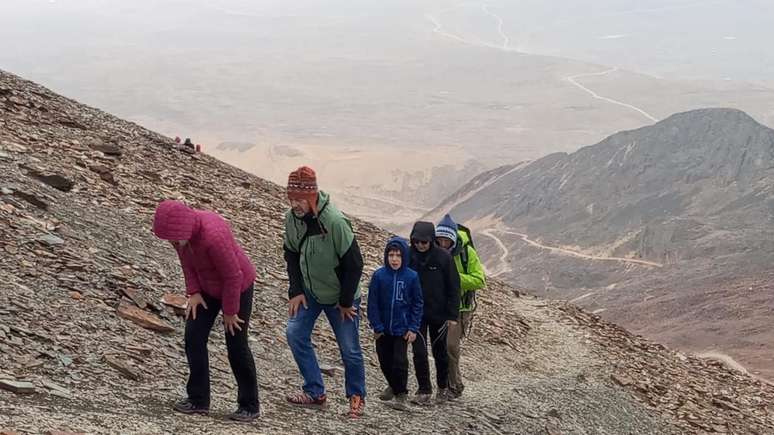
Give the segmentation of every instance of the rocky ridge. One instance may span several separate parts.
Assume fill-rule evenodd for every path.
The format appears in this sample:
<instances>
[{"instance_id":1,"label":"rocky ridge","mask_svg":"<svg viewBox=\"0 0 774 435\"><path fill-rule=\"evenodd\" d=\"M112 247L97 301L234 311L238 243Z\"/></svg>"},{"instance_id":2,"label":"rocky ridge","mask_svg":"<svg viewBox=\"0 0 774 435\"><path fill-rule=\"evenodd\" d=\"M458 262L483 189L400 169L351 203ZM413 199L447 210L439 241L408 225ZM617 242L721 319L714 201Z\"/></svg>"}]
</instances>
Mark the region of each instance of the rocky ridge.
<instances>
[{"instance_id":1,"label":"rocky ridge","mask_svg":"<svg viewBox=\"0 0 774 435\"><path fill-rule=\"evenodd\" d=\"M569 300L647 337L694 353L725 352L757 374L774 379L771 356L774 335L768 327L774 319L774 302L767 290L774 249L771 225L774 202L774 131L737 109L713 108L679 113L651 126L621 132L571 154L557 153L520 166L508 166L480 175L430 215L434 218L450 210L455 218L474 227L488 237L479 237L489 266L510 283L532 289L539 296Z\"/></svg>"},{"instance_id":2,"label":"rocky ridge","mask_svg":"<svg viewBox=\"0 0 774 435\"><path fill-rule=\"evenodd\" d=\"M60 430L87 433L178 433L188 431L228 433L380 433L391 432L418 433L769 433L774 430L773 387L718 364L695 359L646 341L570 305L536 299L494 280L482 296L476 324L466 345L464 361L469 388L461 401L400 414L369 399L366 417L354 423L343 417L342 373L332 335L323 327L314 334L334 405L327 412L299 411L283 405L284 394L298 387L300 380L284 338L286 279L281 252L283 189L206 156L175 148L172 140L55 94L8 73L0 72L0 427L0 432L36 433ZM259 270L250 338L259 372L264 417L254 425L232 425L218 417L231 409L235 386L226 361L224 341L215 328L210 344L215 418L183 417L168 411L170 402L182 395L186 369L182 344L181 291L182 279L174 252L150 233L150 221L155 205L164 198L179 198L194 206L216 210L230 220L236 234ZM365 222L354 221L370 273L379 264L386 233ZM367 357L368 387L372 393L383 386L365 324L361 340Z\"/></svg>"}]
</instances>

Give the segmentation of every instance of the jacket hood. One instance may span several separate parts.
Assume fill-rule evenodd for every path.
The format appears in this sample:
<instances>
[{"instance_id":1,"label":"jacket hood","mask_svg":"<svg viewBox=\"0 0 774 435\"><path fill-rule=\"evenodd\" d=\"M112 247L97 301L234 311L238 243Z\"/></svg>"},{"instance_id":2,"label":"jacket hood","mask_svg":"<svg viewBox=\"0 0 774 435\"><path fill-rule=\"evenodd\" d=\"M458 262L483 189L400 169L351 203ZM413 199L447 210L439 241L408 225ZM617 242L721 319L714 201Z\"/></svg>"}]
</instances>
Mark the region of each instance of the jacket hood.
<instances>
[{"instance_id":1,"label":"jacket hood","mask_svg":"<svg viewBox=\"0 0 774 435\"><path fill-rule=\"evenodd\" d=\"M438 224L437 227L438 227L442 226L454 229L455 231L459 228L457 224L450 215L451 214L446 214L443 218Z\"/></svg>"},{"instance_id":2,"label":"jacket hood","mask_svg":"<svg viewBox=\"0 0 774 435\"><path fill-rule=\"evenodd\" d=\"M317 204L317 208L321 213L323 210L328 204L330 200L330 195L326 192L320 191L318 194Z\"/></svg>"},{"instance_id":3,"label":"jacket hood","mask_svg":"<svg viewBox=\"0 0 774 435\"><path fill-rule=\"evenodd\" d=\"M195 211L180 201L166 200L159 204L155 212L153 226L153 231L156 236L163 240L191 240L198 227L198 219Z\"/></svg>"},{"instance_id":4,"label":"jacket hood","mask_svg":"<svg viewBox=\"0 0 774 435\"><path fill-rule=\"evenodd\" d=\"M431 222L419 221L414 224L410 237L411 240L415 240L428 241L433 242L435 239L435 225Z\"/></svg>"},{"instance_id":5,"label":"jacket hood","mask_svg":"<svg viewBox=\"0 0 774 435\"><path fill-rule=\"evenodd\" d=\"M451 252L452 256L456 256L460 254L463 249L470 244L470 236L468 232L458 228L457 233L457 241Z\"/></svg>"},{"instance_id":6,"label":"jacket hood","mask_svg":"<svg viewBox=\"0 0 774 435\"><path fill-rule=\"evenodd\" d=\"M403 270L408 267L409 255L409 247L408 242L404 238L398 237L392 237L387 243L385 247L384 254L384 266L389 269L391 269L388 262L388 252L392 247L396 247L400 250L402 259L401 266L399 270Z\"/></svg>"}]
</instances>

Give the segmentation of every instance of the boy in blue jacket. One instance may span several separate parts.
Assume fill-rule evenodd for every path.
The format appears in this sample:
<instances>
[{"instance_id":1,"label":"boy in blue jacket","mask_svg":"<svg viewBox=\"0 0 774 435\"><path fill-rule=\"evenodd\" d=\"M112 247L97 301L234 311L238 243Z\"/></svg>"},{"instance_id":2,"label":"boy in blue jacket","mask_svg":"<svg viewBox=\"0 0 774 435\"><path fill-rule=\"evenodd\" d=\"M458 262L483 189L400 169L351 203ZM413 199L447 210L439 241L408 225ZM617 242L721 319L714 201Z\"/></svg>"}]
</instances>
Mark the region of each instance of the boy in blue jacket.
<instances>
[{"instance_id":1,"label":"boy in blue jacket","mask_svg":"<svg viewBox=\"0 0 774 435\"><path fill-rule=\"evenodd\" d=\"M367 311L369 322L375 334L377 353L381 369L389 385L378 398L385 401L395 400L395 408L407 409L407 394L408 366L407 347L416 339L423 313L423 297L418 274L408 267L409 246L406 240L394 236L386 245L384 258L385 266L376 270L371 279L369 286Z\"/></svg>"}]
</instances>

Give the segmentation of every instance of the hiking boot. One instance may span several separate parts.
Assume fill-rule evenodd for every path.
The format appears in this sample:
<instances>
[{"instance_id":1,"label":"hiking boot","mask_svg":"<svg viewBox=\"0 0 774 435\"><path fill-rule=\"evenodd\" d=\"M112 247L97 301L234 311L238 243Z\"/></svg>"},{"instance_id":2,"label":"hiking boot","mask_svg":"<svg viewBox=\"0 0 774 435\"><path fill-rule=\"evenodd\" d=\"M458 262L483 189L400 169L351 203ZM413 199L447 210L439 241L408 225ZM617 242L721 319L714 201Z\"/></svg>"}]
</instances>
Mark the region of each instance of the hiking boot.
<instances>
[{"instance_id":1,"label":"hiking boot","mask_svg":"<svg viewBox=\"0 0 774 435\"><path fill-rule=\"evenodd\" d=\"M446 402L450 400L450 394L448 388L443 388L438 390L435 401L440 404Z\"/></svg>"},{"instance_id":2,"label":"hiking boot","mask_svg":"<svg viewBox=\"0 0 774 435\"><path fill-rule=\"evenodd\" d=\"M364 413L365 403L365 399L358 395L354 395L350 397L350 405L349 416L352 418L357 418L361 417Z\"/></svg>"},{"instance_id":3,"label":"hiking boot","mask_svg":"<svg viewBox=\"0 0 774 435\"><path fill-rule=\"evenodd\" d=\"M396 409L404 411L409 411L408 399L408 395L404 393L405 394L400 394L396 395L394 399L393 408Z\"/></svg>"},{"instance_id":4,"label":"hiking boot","mask_svg":"<svg viewBox=\"0 0 774 435\"><path fill-rule=\"evenodd\" d=\"M240 407L237 411L231 414L227 417L229 420L241 422L251 422L260 417L260 411L251 411L245 408Z\"/></svg>"},{"instance_id":5,"label":"hiking boot","mask_svg":"<svg viewBox=\"0 0 774 435\"><path fill-rule=\"evenodd\" d=\"M392 400L395 396L391 387L387 386L385 389L378 397L380 400L384 401L388 401Z\"/></svg>"},{"instance_id":6,"label":"hiking boot","mask_svg":"<svg viewBox=\"0 0 774 435\"><path fill-rule=\"evenodd\" d=\"M173 405L173 409L178 412L185 414L191 415L195 414L200 415L208 415L209 411L209 407L204 406L196 405L190 401L191 400L187 398L181 400L177 402Z\"/></svg>"},{"instance_id":7,"label":"hiking boot","mask_svg":"<svg viewBox=\"0 0 774 435\"><path fill-rule=\"evenodd\" d=\"M412 403L425 406L430 405L432 401L432 393L430 392L426 393L422 392L417 392L412 401Z\"/></svg>"},{"instance_id":8,"label":"hiking boot","mask_svg":"<svg viewBox=\"0 0 774 435\"><path fill-rule=\"evenodd\" d=\"M327 396L324 394L317 398L314 398L305 392L299 392L287 396L286 399L289 404L296 406L308 408L325 408L327 400Z\"/></svg>"},{"instance_id":9,"label":"hiking boot","mask_svg":"<svg viewBox=\"0 0 774 435\"><path fill-rule=\"evenodd\" d=\"M449 390L451 400L452 399L458 399L461 397L464 390L464 386L461 385L460 387L456 388L450 388Z\"/></svg>"}]
</instances>

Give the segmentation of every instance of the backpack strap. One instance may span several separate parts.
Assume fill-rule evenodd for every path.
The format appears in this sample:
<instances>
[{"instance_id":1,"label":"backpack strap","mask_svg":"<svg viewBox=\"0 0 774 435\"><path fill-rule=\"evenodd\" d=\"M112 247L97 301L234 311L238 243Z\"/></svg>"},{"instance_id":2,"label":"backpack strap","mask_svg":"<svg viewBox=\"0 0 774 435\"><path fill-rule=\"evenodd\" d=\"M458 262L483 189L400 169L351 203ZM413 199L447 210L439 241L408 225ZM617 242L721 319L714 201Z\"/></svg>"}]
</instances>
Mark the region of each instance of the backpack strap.
<instances>
[{"instance_id":1,"label":"backpack strap","mask_svg":"<svg viewBox=\"0 0 774 435\"><path fill-rule=\"evenodd\" d=\"M467 243L460 252L460 258L464 273L467 274L469 273L468 269L468 265L469 259L468 250L470 247Z\"/></svg>"}]
</instances>

